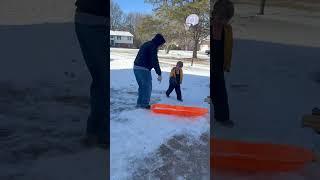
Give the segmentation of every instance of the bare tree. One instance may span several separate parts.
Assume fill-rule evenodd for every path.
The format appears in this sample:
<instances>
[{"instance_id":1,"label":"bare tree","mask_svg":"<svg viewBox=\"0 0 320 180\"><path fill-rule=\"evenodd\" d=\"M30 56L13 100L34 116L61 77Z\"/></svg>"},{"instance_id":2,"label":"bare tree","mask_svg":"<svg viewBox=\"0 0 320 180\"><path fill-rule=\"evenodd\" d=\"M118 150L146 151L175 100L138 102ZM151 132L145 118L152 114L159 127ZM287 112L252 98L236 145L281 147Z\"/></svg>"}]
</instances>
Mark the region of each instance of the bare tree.
<instances>
[{"instance_id":1,"label":"bare tree","mask_svg":"<svg viewBox=\"0 0 320 180\"><path fill-rule=\"evenodd\" d=\"M155 7L155 11L156 15L166 21L177 22L176 24L180 24L183 25L188 15L193 14L197 14L199 17L199 24L191 28L185 34L193 40L193 59L197 58L198 45L201 40L209 35L209 0L145 0L145 2L150 3ZM178 28L170 28L170 25L165 28L167 36L174 37L173 41L177 41L177 33L174 31ZM185 27L181 26L181 30L183 31ZM171 45L167 42L168 46ZM183 34L182 32L178 34Z\"/></svg>"},{"instance_id":2,"label":"bare tree","mask_svg":"<svg viewBox=\"0 0 320 180\"><path fill-rule=\"evenodd\" d=\"M260 6L260 10L259 14L262 15L264 14L265 4L266 4L266 0L261 0Z\"/></svg>"},{"instance_id":3,"label":"bare tree","mask_svg":"<svg viewBox=\"0 0 320 180\"><path fill-rule=\"evenodd\" d=\"M146 15L144 15L140 13L130 13L126 15L125 14L124 19L123 26L125 26L125 30L126 30L132 33L136 33L135 32L137 28L137 26L142 20L142 18Z\"/></svg>"},{"instance_id":4,"label":"bare tree","mask_svg":"<svg viewBox=\"0 0 320 180\"><path fill-rule=\"evenodd\" d=\"M111 0L110 13L110 24L111 28L109 29L114 30L121 30L123 27L123 22L124 14L119 5L116 3L112 1Z\"/></svg>"},{"instance_id":5,"label":"bare tree","mask_svg":"<svg viewBox=\"0 0 320 180\"><path fill-rule=\"evenodd\" d=\"M137 30L139 25L141 24L145 15L144 15L140 13L130 13L125 16L123 26L124 26L124 30L128 31L134 35L134 42L133 42L135 47L139 47L141 45L142 41L139 37L140 37L138 30Z\"/></svg>"}]
</instances>

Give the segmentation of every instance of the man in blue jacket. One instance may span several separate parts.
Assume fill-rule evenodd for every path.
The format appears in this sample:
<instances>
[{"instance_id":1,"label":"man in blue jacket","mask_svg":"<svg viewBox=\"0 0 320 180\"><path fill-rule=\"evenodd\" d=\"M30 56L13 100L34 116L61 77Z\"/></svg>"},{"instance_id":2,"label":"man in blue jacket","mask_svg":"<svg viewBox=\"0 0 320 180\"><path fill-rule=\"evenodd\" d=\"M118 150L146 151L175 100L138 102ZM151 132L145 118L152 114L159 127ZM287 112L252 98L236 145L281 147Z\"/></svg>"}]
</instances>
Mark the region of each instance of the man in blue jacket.
<instances>
[{"instance_id":1,"label":"man in blue jacket","mask_svg":"<svg viewBox=\"0 0 320 180\"><path fill-rule=\"evenodd\" d=\"M138 98L136 107L141 108L150 109L150 105L149 104L151 95L152 87L152 80L151 69L153 69L154 68L158 76L157 80L161 82L162 77L161 76L161 70L159 64L157 53L158 53L158 48L164 44L166 42L164 38L161 34L156 34L154 38L152 40L145 43L141 46L139 51L134 62L134 72L136 79L137 82L139 86L138 93Z\"/></svg>"},{"instance_id":2,"label":"man in blue jacket","mask_svg":"<svg viewBox=\"0 0 320 180\"><path fill-rule=\"evenodd\" d=\"M92 79L90 90L90 97L91 111L87 121L86 136L84 140L86 145L101 146L108 149L110 146L109 140L110 132L108 120L109 116L108 114L109 110L109 72L109 63L107 63L107 59L109 56L107 49L109 46L109 42L107 32L107 25L108 5L109 1L105 0L76 0L75 27L76 32L82 53L88 69L91 75Z\"/></svg>"}]
</instances>

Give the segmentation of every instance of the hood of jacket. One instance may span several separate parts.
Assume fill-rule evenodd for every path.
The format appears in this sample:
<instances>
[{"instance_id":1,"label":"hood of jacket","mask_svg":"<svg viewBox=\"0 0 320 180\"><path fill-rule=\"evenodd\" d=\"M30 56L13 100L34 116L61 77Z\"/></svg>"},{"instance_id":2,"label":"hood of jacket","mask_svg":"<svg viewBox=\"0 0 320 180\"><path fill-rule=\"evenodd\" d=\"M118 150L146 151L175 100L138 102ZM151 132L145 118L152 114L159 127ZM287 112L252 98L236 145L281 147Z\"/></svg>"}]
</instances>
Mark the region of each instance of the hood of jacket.
<instances>
[{"instance_id":1,"label":"hood of jacket","mask_svg":"<svg viewBox=\"0 0 320 180\"><path fill-rule=\"evenodd\" d=\"M156 34L156 35L152 40L153 43L158 47L165 43L166 42L164 38L161 34Z\"/></svg>"}]
</instances>

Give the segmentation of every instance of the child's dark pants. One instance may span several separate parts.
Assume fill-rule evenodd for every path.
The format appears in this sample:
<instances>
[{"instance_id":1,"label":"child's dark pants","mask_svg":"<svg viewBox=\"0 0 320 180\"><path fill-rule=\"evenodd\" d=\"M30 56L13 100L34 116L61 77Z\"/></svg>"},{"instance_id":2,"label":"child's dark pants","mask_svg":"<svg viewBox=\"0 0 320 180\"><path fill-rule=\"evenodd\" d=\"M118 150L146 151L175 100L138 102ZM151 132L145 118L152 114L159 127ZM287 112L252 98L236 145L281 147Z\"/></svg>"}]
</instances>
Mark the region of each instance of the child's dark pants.
<instances>
[{"instance_id":1,"label":"child's dark pants","mask_svg":"<svg viewBox=\"0 0 320 180\"><path fill-rule=\"evenodd\" d=\"M175 88L176 95L177 93L177 98L178 100L182 100L181 90L180 85L179 83L175 83L172 81L170 81L169 87L167 91L166 90L166 94L168 97Z\"/></svg>"},{"instance_id":2,"label":"child's dark pants","mask_svg":"<svg viewBox=\"0 0 320 180\"><path fill-rule=\"evenodd\" d=\"M214 40L212 41L213 45L213 57L213 62L209 65L211 65L210 70L211 68L210 74L211 82L210 91L210 96L212 97L214 110L214 118L218 121L226 121L230 120L229 117L229 108L227 91L225 82L223 65L224 63L224 39L222 40ZM223 36L224 38L224 33Z\"/></svg>"}]
</instances>

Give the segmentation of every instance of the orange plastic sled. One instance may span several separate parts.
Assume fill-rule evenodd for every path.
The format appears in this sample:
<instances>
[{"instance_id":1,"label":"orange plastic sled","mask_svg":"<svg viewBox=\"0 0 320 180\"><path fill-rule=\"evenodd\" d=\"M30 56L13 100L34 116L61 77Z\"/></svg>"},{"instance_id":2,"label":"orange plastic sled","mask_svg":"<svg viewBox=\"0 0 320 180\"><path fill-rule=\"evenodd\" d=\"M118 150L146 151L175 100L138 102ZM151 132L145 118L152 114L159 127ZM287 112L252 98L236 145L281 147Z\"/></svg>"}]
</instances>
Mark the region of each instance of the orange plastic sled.
<instances>
[{"instance_id":1,"label":"orange plastic sled","mask_svg":"<svg viewBox=\"0 0 320 180\"><path fill-rule=\"evenodd\" d=\"M197 107L181 106L176 105L160 104L155 104L151 106L151 110L155 113L165 114L170 115L175 115L180 116L191 117L202 116L208 113L208 109L204 108Z\"/></svg>"},{"instance_id":2,"label":"orange plastic sled","mask_svg":"<svg viewBox=\"0 0 320 180\"><path fill-rule=\"evenodd\" d=\"M210 143L211 149L211 155L210 162L212 170L227 170L262 172L279 172L292 171L297 170L301 168L307 163L315 160L315 156L312 152L305 149L287 145L281 145L262 143L251 143L238 141L224 140L220 140L212 138Z\"/></svg>"}]
</instances>

